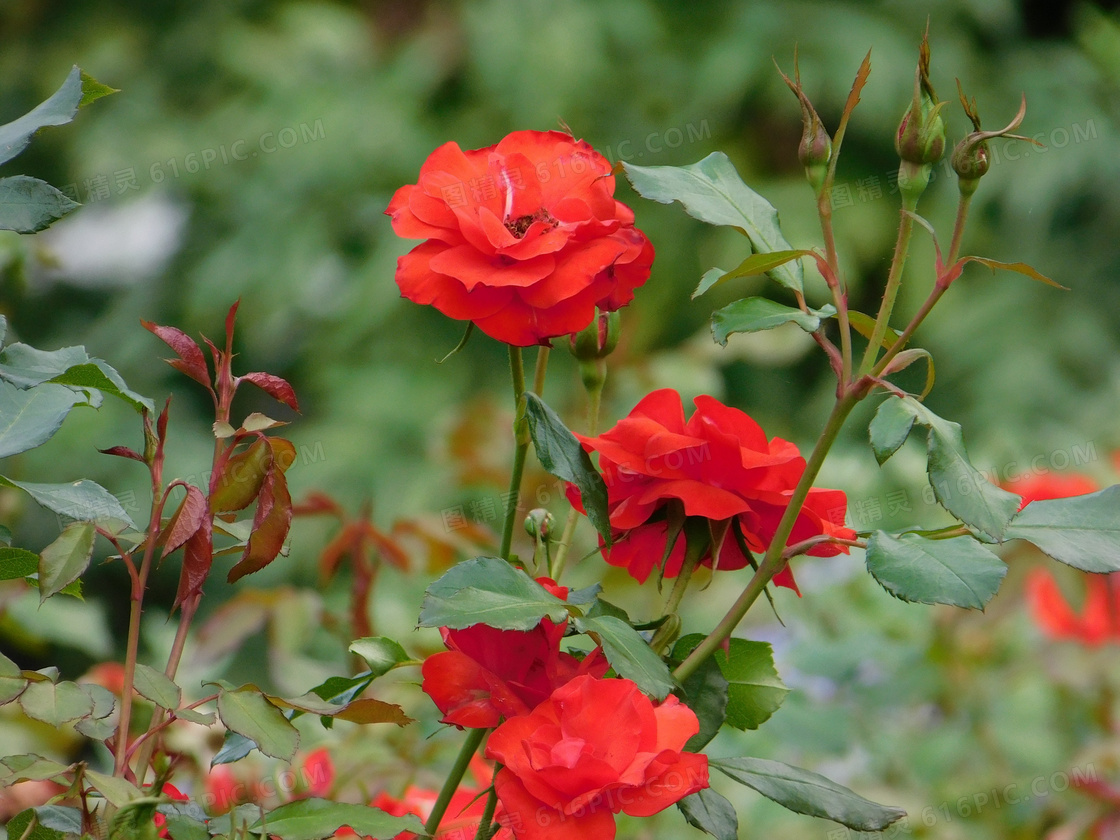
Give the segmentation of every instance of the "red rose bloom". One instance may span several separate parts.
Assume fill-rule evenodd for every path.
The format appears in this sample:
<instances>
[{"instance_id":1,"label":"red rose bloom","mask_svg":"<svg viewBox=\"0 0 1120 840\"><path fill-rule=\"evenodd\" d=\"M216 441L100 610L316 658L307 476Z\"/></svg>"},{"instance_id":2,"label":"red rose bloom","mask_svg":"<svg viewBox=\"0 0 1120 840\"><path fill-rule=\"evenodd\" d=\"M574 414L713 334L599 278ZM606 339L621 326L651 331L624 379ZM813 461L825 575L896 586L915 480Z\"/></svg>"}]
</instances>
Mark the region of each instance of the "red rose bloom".
<instances>
[{"instance_id":1,"label":"red rose bloom","mask_svg":"<svg viewBox=\"0 0 1120 840\"><path fill-rule=\"evenodd\" d=\"M469 728L492 728L503 719L527 713L551 694L554 689L580 674L603 675L609 666L598 648L581 660L559 650L567 622L556 624L547 618L531 631L503 630L480 624L459 630L442 628L441 633L449 650L429 656L422 665L423 689L444 714L443 722ZM537 580L558 598L565 598L568 591L545 577Z\"/></svg>"},{"instance_id":2,"label":"red rose bloom","mask_svg":"<svg viewBox=\"0 0 1120 840\"><path fill-rule=\"evenodd\" d=\"M1086 595L1081 614L1076 613L1066 600L1053 577L1046 571L1035 568L1027 579L1026 593L1035 621L1045 634L1053 638L1074 640L1089 646L1098 646L1107 642L1120 643L1120 573L1104 574L1085 574Z\"/></svg>"},{"instance_id":3,"label":"red rose bloom","mask_svg":"<svg viewBox=\"0 0 1120 840\"><path fill-rule=\"evenodd\" d=\"M700 729L696 715L673 695L657 706L629 680L580 676L561 687L529 714L507 720L490 735L486 753L503 765L494 782L503 811L500 821L519 840L612 840L615 835L614 814L621 812L634 816L649 816L708 786L708 764L706 755L682 752L685 742Z\"/></svg>"},{"instance_id":4,"label":"red rose bloom","mask_svg":"<svg viewBox=\"0 0 1120 840\"><path fill-rule=\"evenodd\" d=\"M695 398L696 411L686 423L679 393L665 388L648 395L612 429L597 437L577 436L586 450L599 452L599 462L608 490L608 505L614 544L603 552L608 563L625 568L641 583L662 560L667 537L666 506L676 500L686 515L718 521L736 519L751 553L766 551L806 464L794 444L777 438L769 440L759 425L744 413L705 395ZM820 534L854 540L855 532L842 525L847 499L841 490L811 489L790 536L790 545ZM720 552L718 569L735 570L749 564L733 534L728 532ZM663 569L666 577L677 576L685 555L685 537L681 533ZM847 546L825 542L806 552L817 557L849 552ZM774 578L775 583L797 589L788 568ZM704 565L713 565L710 551L701 559Z\"/></svg>"},{"instance_id":5,"label":"red rose bloom","mask_svg":"<svg viewBox=\"0 0 1120 840\"><path fill-rule=\"evenodd\" d=\"M648 279L654 251L646 237L634 227L634 213L613 198L614 184L610 163L586 143L559 132L517 131L490 148L464 151L451 141L436 149L421 167L418 183L398 188L386 211L400 237L427 240L399 259L395 278L403 296L417 303L430 304L449 317L473 322L482 332L511 345L528 346L582 330L592 322L596 307L612 312L631 301L635 289Z\"/></svg>"}]
</instances>

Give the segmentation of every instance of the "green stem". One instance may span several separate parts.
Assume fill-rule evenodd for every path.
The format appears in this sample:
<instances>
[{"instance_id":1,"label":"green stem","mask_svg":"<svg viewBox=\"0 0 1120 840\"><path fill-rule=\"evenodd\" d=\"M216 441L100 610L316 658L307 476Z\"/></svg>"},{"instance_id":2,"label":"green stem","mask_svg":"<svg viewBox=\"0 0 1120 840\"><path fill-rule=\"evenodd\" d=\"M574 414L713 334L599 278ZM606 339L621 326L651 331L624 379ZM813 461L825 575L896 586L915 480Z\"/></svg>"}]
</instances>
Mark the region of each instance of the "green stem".
<instances>
[{"instance_id":1,"label":"green stem","mask_svg":"<svg viewBox=\"0 0 1120 840\"><path fill-rule=\"evenodd\" d=\"M530 441L524 406L525 379L521 348L511 345L509 349L511 376L514 391L515 409L515 419L514 423L515 443L514 459L512 467L500 548L500 557L510 560L512 542L517 512L520 488Z\"/></svg>"},{"instance_id":2,"label":"green stem","mask_svg":"<svg viewBox=\"0 0 1120 840\"><path fill-rule=\"evenodd\" d=\"M493 832L493 818L497 802L497 797L495 781L501 765L495 764L494 772L492 778L491 786L475 837L475 840L489 840Z\"/></svg>"},{"instance_id":3,"label":"green stem","mask_svg":"<svg viewBox=\"0 0 1120 840\"><path fill-rule=\"evenodd\" d=\"M837 310L837 319L840 331L841 353L841 388L846 387L850 379L852 362L851 331L848 316L847 299L839 280L839 264L832 222L831 193L831 183L829 189L821 191L818 197L818 213L825 247L826 261L832 273L832 278L826 278L832 294L834 305Z\"/></svg>"},{"instance_id":4,"label":"green stem","mask_svg":"<svg viewBox=\"0 0 1120 840\"><path fill-rule=\"evenodd\" d=\"M953 234L948 259L947 266L953 265L956 261L959 255L961 242L968 215L972 194L962 194L959 199Z\"/></svg>"},{"instance_id":5,"label":"green stem","mask_svg":"<svg viewBox=\"0 0 1120 840\"><path fill-rule=\"evenodd\" d=\"M601 399L606 376L606 365L601 359L593 362L581 364L594 364L596 376L581 376L588 398L588 436L596 437L600 418ZM566 558L570 549L579 518L578 512L573 508L568 513L558 546L550 567L550 577L558 583L565 567Z\"/></svg>"},{"instance_id":6,"label":"green stem","mask_svg":"<svg viewBox=\"0 0 1120 840\"><path fill-rule=\"evenodd\" d=\"M443 786L440 791L431 813L425 824L425 834L434 837L444 816L452 798L463 778L471 760L489 729L471 729Z\"/></svg>"},{"instance_id":7,"label":"green stem","mask_svg":"<svg viewBox=\"0 0 1120 840\"><path fill-rule=\"evenodd\" d=\"M913 214L918 202L903 193L903 204L896 243L881 304L870 339L859 369L859 374L863 375L870 371L875 365L879 350L889 327L889 322L898 294L906 261L913 228Z\"/></svg>"},{"instance_id":8,"label":"green stem","mask_svg":"<svg viewBox=\"0 0 1120 840\"><path fill-rule=\"evenodd\" d=\"M730 636L770 581L787 564L783 554L797 518L828 453L848 416L864 394L858 390L848 390L836 402L821 434L807 462L803 473L792 494L762 562L742 593L713 631L701 642L673 673L676 679L683 682Z\"/></svg>"}]
</instances>

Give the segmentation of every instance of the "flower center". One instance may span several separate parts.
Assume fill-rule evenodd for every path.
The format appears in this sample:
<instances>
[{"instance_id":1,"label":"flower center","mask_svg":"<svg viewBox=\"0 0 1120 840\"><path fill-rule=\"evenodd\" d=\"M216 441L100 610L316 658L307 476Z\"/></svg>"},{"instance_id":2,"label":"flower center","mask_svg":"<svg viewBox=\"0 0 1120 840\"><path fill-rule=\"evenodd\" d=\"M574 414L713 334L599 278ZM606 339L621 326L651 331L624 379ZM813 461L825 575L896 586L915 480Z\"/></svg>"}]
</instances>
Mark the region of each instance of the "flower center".
<instances>
[{"instance_id":1,"label":"flower center","mask_svg":"<svg viewBox=\"0 0 1120 840\"><path fill-rule=\"evenodd\" d=\"M551 229L558 225L557 221L546 209L542 208L532 214L525 215L512 219L507 219L504 223L505 227L518 239L523 238L528 229L534 222L539 221L547 223Z\"/></svg>"}]
</instances>

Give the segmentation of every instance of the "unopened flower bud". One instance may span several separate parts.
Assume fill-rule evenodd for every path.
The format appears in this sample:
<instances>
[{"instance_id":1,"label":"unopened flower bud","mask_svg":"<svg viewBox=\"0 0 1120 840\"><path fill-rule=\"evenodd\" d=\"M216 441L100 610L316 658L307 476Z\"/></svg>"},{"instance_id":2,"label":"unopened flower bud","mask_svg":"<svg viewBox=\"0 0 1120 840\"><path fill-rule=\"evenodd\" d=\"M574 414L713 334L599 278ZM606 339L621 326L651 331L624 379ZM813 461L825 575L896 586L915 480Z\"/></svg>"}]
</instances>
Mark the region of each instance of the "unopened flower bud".
<instances>
[{"instance_id":1,"label":"unopened flower bud","mask_svg":"<svg viewBox=\"0 0 1120 840\"><path fill-rule=\"evenodd\" d=\"M803 125L803 133L798 149L798 158L805 170L807 179L815 192L820 193L826 178L832 154L832 143L829 135L811 102L802 89L795 57L795 80L791 80L779 69L783 79L797 97L800 105Z\"/></svg>"},{"instance_id":2,"label":"unopened flower bud","mask_svg":"<svg viewBox=\"0 0 1120 840\"><path fill-rule=\"evenodd\" d=\"M944 104L938 101L929 78L930 51L927 40L924 36L920 49L920 57L915 76L914 93L912 103L902 118L895 139L896 151L904 162L920 165L931 165L937 163L944 154L946 139L946 129L939 112Z\"/></svg>"},{"instance_id":3,"label":"unopened flower bud","mask_svg":"<svg viewBox=\"0 0 1120 840\"><path fill-rule=\"evenodd\" d=\"M569 341L570 350L573 356L582 362L592 361L604 358L612 352L617 345L620 334L620 315L618 311L606 312L597 310L595 318L590 325L580 332L571 335Z\"/></svg>"},{"instance_id":4,"label":"unopened flower bud","mask_svg":"<svg viewBox=\"0 0 1120 840\"><path fill-rule=\"evenodd\" d=\"M549 541L555 521L553 514L544 508L535 508L530 511L524 522L525 531L532 537L540 541Z\"/></svg>"},{"instance_id":5,"label":"unopened flower bud","mask_svg":"<svg viewBox=\"0 0 1120 840\"><path fill-rule=\"evenodd\" d=\"M1018 112L1007 126L997 131L982 131L975 100L968 100L958 82L958 88L960 99L966 113L973 125L974 130L957 144L951 156L951 163L958 177L959 188L962 195L969 196L974 193L982 176L987 173L991 164L988 141L996 137L1022 140L1041 145L1032 139L1009 133L1020 125L1025 115L1026 102L1024 95Z\"/></svg>"}]
</instances>

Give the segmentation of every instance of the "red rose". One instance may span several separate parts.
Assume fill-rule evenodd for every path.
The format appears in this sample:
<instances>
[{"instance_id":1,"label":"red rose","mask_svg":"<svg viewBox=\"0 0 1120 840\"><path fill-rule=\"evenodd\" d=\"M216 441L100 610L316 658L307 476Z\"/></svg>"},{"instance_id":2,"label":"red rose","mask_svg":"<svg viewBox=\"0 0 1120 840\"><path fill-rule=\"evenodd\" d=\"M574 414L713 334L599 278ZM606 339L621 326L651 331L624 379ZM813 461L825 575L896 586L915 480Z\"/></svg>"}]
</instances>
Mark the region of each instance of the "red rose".
<instances>
[{"instance_id":1,"label":"red rose","mask_svg":"<svg viewBox=\"0 0 1120 840\"><path fill-rule=\"evenodd\" d=\"M634 227L633 211L613 198L614 184L610 163L586 143L559 132L517 131L490 148L464 151L451 141L436 149L421 167L418 183L398 189L386 210L399 237L428 240L398 260L396 280L403 296L417 303L430 304L449 317L470 321L485 333L511 345L528 346L582 330L592 322L596 307L612 312L631 301L635 289L648 279L654 251L646 237Z\"/></svg>"},{"instance_id":2,"label":"red rose","mask_svg":"<svg viewBox=\"0 0 1120 840\"><path fill-rule=\"evenodd\" d=\"M567 623L556 624L546 618L531 631L502 630L480 624L459 630L441 629L445 643L450 649L427 658L422 668L422 688L444 714L443 722L470 728L490 728L498 725L501 719L527 713L551 694L554 689L580 674L587 673L600 677L609 666L598 648L581 660L559 650ZM545 577L537 580L558 598L565 598L568 591Z\"/></svg>"},{"instance_id":3,"label":"red rose","mask_svg":"<svg viewBox=\"0 0 1120 840\"><path fill-rule=\"evenodd\" d=\"M1075 613L1063 595L1054 578L1046 571L1037 569L1032 571L1026 582L1026 593L1035 621L1046 634L1053 638L1075 640L1090 646L1097 646L1107 642L1120 643L1120 573L1084 575L1087 591L1081 614Z\"/></svg>"},{"instance_id":4,"label":"red rose","mask_svg":"<svg viewBox=\"0 0 1120 840\"><path fill-rule=\"evenodd\" d=\"M763 552L767 548L788 505L788 501L806 466L795 445L778 438L768 440L760 426L744 413L705 395L695 398L696 411L686 423L679 393L667 388L648 395L612 429L595 438L577 435L586 450L599 452L599 462L608 490L608 507L614 538L612 548L603 552L609 564L627 568L633 577L642 583L663 558L667 535L667 504L678 502L686 515L717 521L736 519L751 552ZM847 500L842 491L813 488L791 532L790 545L821 534L854 540L855 532L842 526ZM720 553L718 569L735 570L749 564L730 530ZM665 565L665 577L678 575L685 553L685 537L680 535ZM823 542L807 553L820 557L848 552L847 546ZM775 583L797 589L788 568L774 578ZM710 550L701 562L712 565Z\"/></svg>"},{"instance_id":5,"label":"red rose","mask_svg":"<svg viewBox=\"0 0 1120 840\"><path fill-rule=\"evenodd\" d=\"M599 679L584 675L565 684L529 714L509 719L490 734L486 754L503 765L494 782L504 812L499 821L519 840L611 840L615 835L614 814L621 812L634 816L649 816L708 786L708 764L706 755L682 752L685 743L699 728L697 716L673 695L657 706L628 679Z\"/></svg>"}]
</instances>

